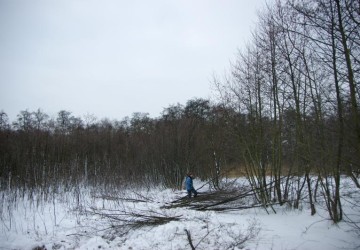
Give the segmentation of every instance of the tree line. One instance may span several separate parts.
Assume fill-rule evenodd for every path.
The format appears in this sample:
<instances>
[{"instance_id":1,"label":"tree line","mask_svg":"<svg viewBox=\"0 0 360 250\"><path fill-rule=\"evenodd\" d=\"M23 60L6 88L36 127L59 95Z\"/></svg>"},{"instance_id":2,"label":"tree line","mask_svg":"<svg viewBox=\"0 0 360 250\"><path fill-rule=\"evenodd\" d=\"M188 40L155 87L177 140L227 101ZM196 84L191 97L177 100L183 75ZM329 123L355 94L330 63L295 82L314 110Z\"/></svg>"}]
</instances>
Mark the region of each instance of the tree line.
<instances>
[{"instance_id":1,"label":"tree line","mask_svg":"<svg viewBox=\"0 0 360 250\"><path fill-rule=\"evenodd\" d=\"M164 109L160 118L151 118L145 113L134 113L131 118L111 121L107 119L99 120L94 116L74 117L70 111L59 111L56 118L51 118L39 109L33 112L26 110L19 113L16 120L10 124L6 112L1 112L0 119L0 172L2 189L15 185L27 189L43 187L47 187L56 183L70 186L85 182L89 184L124 185L130 183L152 185L162 185L175 188L181 187L183 178L187 171L194 171L202 178L207 179L216 174L215 165L235 165L236 161L235 152L231 145L232 140L227 134L227 110L217 105L212 105L209 100L201 99L194 99L187 102L185 106L179 104L170 106Z\"/></svg>"},{"instance_id":2,"label":"tree line","mask_svg":"<svg viewBox=\"0 0 360 250\"><path fill-rule=\"evenodd\" d=\"M229 173L244 174L257 192L257 199L264 204L274 201L290 204L297 209L300 201L306 196L312 209L312 214L316 213L315 203L318 189L325 198L330 218L336 222L342 220L341 189L340 177L345 174L360 188L358 180L360 172L360 149L359 74L360 8L359 1L347 0L278 0L259 12L258 24L247 47L240 51L228 74L223 78L214 77L213 84L219 97L215 103L199 98L191 99L184 105L179 104L166 107L159 118L151 118L145 113L135 113L130 117L119 121L99 120L90 116L82 118L75 117L68 111L60 111L54 120L40 110L32 112L22 111L11 125L4 111L0 116L0 165L1 189L17 186L25 189L46 188L55 184L71 185L83 183L113 187L126 184L161 185L174 188L180 187L184 174L190 169L202 179L210 181L215 188L220 188L221 175Z\"/></svg>"}]
</instances>

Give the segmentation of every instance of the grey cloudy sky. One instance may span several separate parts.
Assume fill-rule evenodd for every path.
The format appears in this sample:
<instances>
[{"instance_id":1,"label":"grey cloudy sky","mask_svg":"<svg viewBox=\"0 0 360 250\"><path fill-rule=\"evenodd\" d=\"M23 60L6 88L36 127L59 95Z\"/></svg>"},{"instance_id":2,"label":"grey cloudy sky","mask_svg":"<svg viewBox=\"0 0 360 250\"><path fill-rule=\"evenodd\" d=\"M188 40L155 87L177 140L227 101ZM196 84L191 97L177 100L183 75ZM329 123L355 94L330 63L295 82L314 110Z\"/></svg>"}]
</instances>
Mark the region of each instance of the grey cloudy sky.
<instances>
[{"instance_id":1,"label":"grey cloudy sky","mask_svg":"<svg viewBox=\"0 0 360 250\"><path fill-rule=\"evenodd\" d=\"M211 96L210 81L214 72L221 74L229 67L229 61L233 59L236 53L249 39L256 22L256 11L264 4L265 0L98 0L0 0L0 109L6 112L12 122L21 110L35 111L39 108L52 116L61 110L71 111L76 117L92 113L99 118L121 119L135 112L147 112L152 117L158 117L165 107L178 103L185 104L187 100L196 97L207 98Z\"/></svg>"}]
</instances>

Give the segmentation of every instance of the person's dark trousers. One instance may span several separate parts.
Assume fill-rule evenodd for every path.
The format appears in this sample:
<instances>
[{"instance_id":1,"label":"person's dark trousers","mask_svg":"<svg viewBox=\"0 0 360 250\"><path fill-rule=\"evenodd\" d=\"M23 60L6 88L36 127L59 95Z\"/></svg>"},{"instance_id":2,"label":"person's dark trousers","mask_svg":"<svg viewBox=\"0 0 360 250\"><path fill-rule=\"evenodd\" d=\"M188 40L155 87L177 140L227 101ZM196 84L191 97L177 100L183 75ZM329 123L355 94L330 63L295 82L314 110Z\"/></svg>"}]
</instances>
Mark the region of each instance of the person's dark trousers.
<instances>
[{"instance_id":1,"label":"person's dark trousers","mask_svg":"<svg viewBox=\"0 0 360 250\"><path fill-rule=\"evenodd\" d=\"M193 193L195 198L197 195L197 191L193 188L189 189L191 190L187 190L188 196L190 198L191 198L191 194Z\"/></svg>"}]
</instances>

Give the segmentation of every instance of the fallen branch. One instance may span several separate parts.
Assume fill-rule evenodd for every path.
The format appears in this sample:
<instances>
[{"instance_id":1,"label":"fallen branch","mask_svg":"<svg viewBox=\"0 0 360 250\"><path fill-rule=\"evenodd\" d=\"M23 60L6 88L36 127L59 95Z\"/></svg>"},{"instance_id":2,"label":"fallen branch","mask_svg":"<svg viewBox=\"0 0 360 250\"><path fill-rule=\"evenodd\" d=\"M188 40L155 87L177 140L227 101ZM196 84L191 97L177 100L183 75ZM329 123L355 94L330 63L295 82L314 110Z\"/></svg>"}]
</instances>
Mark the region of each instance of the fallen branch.
<instances>
[{"instance_id":1,"label":"fallen branch","mask_svg":"<svg viewBox=\"0 0 360 250\"><path fill-rule=\"evenodd\" d=\"M118 200L128 202L135 202L144 203L148 201L146 200L130 198L118 197L106 195L102 195L100 196L94 196L94 198L102 199L107 200Z\"/></svg>"},{"instance_id":2,"label":"fallen branch","mask_svg":"<svg viewBox=\"0 0 360 250\"><path fill-rule=\"evenodd\" d=\"M192 241L191 235L189 230L185 229L184 230L187 236L188 241L192 250L195 250L195 248Z\"/></svg>"}]
</instances>

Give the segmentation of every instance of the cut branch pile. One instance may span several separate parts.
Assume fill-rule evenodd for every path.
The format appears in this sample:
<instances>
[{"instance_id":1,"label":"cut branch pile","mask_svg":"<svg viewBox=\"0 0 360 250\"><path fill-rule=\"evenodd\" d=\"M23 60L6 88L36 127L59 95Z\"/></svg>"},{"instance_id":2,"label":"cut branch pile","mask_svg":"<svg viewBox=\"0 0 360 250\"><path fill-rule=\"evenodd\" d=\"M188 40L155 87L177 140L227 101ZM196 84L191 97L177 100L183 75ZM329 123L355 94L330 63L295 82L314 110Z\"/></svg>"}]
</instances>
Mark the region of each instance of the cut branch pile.
<instances>
[{"instance_id":1,"label":"cut branch pile","mask_svg":"<svg viewBox=\"0 0 360 250\"><path fill-rule=\"evenodd\" d=\"M116 227L121 226L121 227L125 226L129 228L134 229L140 228L146 226L155 226L165 224L171 221L177 221L181 219L181 215L170 216L164 213L160 213L153 211L138 211L140 212L133 211L129 212L125 210L107 210L94 208L92 207L90 211L86 211L94 215L99 215L103 218L105 218L109 220L113 228Z\"/></svg>"},{"instance_id":2,"label":"cut branch pile","mask_svg":"<svg viewBox=\"0 0 360 250\"><path fill-rule=\"evenodd\" d=\"M196 198L189 198L185 196L171 202L171 203L161 207L167 209L182 207L188 207L188 208L200 211L205 211L209 210L213 211L236 210L247 209L259 207L264 207L266 210L268 206L273 207L271 206L275 204L263 204L258 201L256 197L258 190L255 188L248 187L244 187L240 189L222 190L216 190L218 191L200 193Z\"/></svg>"}]
</instances>

